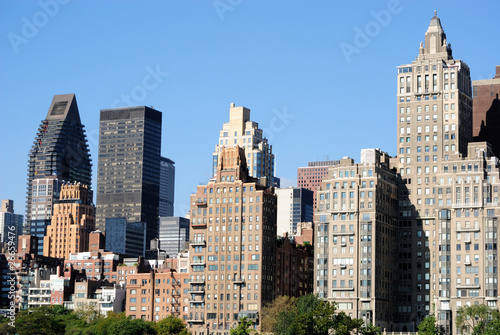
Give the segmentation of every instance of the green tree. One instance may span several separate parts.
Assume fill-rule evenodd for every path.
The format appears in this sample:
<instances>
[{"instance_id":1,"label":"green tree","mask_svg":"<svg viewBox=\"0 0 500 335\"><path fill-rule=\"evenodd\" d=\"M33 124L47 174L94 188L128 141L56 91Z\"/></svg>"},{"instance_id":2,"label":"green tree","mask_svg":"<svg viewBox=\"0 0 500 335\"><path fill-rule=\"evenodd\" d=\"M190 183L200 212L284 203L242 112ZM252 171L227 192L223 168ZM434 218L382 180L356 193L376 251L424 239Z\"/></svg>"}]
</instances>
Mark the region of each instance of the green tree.
<instances>
[{"instance_id":1,"label":"green tree","mask_svg":"<svg viewBox=\"0 0 500 335\"><path fill-rule=\"evenodd\" d=\"M157 333L153 322L148 322L141 319L136 319L132 320L127 318L125 319L120 319L116 322L112 323L108 329L108 334L119 335L156 335Z\"/></svg>"},{"instance_id":2,"label":"green tree","mask_svg":"<svg viewBox=\"0 0 500 335\"><path fill-rule=\"evenodd\" d=\"M32 310L27 310L19 312L16 316L15 326L16 330L16 334L23 335L31 335L35 334L40 335L45 335L60 334L65 332L65 325L64 318L61 318L60 315L54 314L54 308L52 307L43 306Z\"/></svg>"},{"instance_id":3,"label":"green tree","mask_svg":"<svg viewBox=\"0 0 500 335\"><path fill-rule=\"evenodd\" d=\"M342 312L336 313L336 303L319 299L317 295L310 295L302 296L295 301L295 307L289 303L284 305L288 307L282 310L277 316L273 327L264 330L271 331L278 335L327 335L333 333L339 335L347 335L358 329L361 331L362 321L358 319L354 319Z\"/></svg>"},{"instance_id":4,"label":"green tree","mask_svg":"<svg viewBox=\"0 0 500 335\"><path fill-rule=\"evenodd\" d=\"M16 327L12 326L11 319L10 319L6 317L0 316L0 334L10 335L14 335L16 333L15 328Z\"/></svg>"},{"instance_id":5,"label":"green tree","mask_svg":"<svg viewBox=\"0 0 500 335\"><path fill-rule=\"evenodd\" d=\"M74 314L79 318L89 323L95 321L95 320L103 318L98 309L96 304L92 304L86 303L78 307L74 310Z\"/></svg>"},{"instance_id":6,"label":"green tree","mask_svg":"<svg viewBox=\"0 0 500 335\"><path fill-rule=\"evenodd\" d=\"M182 320L172 315L171 315L163 319L156 324L156 327L158 335L185 335L189 334L187 330L185 325Z\"/></svg>"},{"instance_id":7,"label":"green tree","mask_svg":"<svg viewBox=\"0 0 500 335\"><path fill-rule=\"evenodd\" d=\"M489 307L482 304L478 305L465 306L461 307L457 310L456 325L458 329L464 333L469 334L482 334L485 327L488 322L493 318L494 314L494 310Z\"/></svg>"},{"instance_id":8,"label":"green tree","mask_svg":"<svg viewBox=\"0 0 500 335\"><path fill-rule=\"evenodd\" d=\"M348 335L352 332L357 329L361 329L361 327L363 324L362 320L358 319L354 319L347 315L343 312L339 312L335 317L335 320L333 328L335 330L335 334L338 335Z\"/></svg>"},{"instance_id":9,"label":"green tree","mask_svg":"<svg viewBox=\"0 0 500 335\"><path fill-rule=\"evenodd\" d=\"M492 313L492 318L487 322L484 328L483 335L496 335L500 333L500 314L497 310Z\"/></svg>"},{"instance_id":10,"label":"green tree","mask_svg":"<svg viewBox=\"0 0 500 335\"><path fill-rule=\"evenodd\" d=\"M335 328L335 324L337 319L337 315L335 314L336 308L336 304L332 302L324 301L318 299L312 312L311 318L314 322L313 321L314 326L313 331L316 334L329 334L330 330Z\"/></svg>"},{"instance_id":11,"label":"green tree","mask_svg":"<svg viewBox=\"0 0 500 335\"><path fill-rule=\"evenodd\" d=\"M251 334L252 331L253 333L253 329L251 329L253 322L244 317L240 320L238 325L237 327L230 330L230 335L247 335Z\"/></svg>"},{"instance_id":12,"label":"green tree","mask_svg":"<svg viewBox=\"0 0 500 335\"><path fill-rule=\"evenodd\" d=\"M89 327L89 333L94 335L113 335L109 331L111 325L119 321L127 318L124 313L118 313L108 312L106 318L98 319L91 323Z\"/></svg>"},{"instance_id":13,"label":"green tree","mask_svg":"<svg viewBox=\"0 0 500 335\"><path fill-rule=\"evenodd\" d=\"M360 330L360 334L365 335L378 335L382 332L380 328L370 323L365 327L361 327Z\"/></svg>"},{"instance_id":14,"label":"green tree","mask_svg":"<svg viewBox=\"0 0 500 335\"><path fill-rule=\"evenodd\" d=\"M296 310L291 310L287 312L282 312L277 316L276 323L274 327L272 332L279 335L292 335L297 334L297 326L295 320L298 314L297 314Z\"/></svg>"},{"instance_id":15,"label":"green tree","mask_svg":"<svg viewBox=\"0 0 500 335\"><path fill-rule=\"evenodd\" d=\"M279 317L280 313L296 312L297 309L296 304L296 297L278 296L275 300L267 304L262 310L261 332L265 333L268 332L275 332L278 325Z\"/></svg>"},{"instance_id":16,"label":"green tree","mask_svg":"<svg viewBox=\"0 0 500 335\"><path fill-rule=\"evenodd\" d=\"M419 323L418 328L418 334L421 335L438 335L441 333L437 330L439 329L437 325L436 324L436 320L435 315L432 314L428 315Z\"/></svg>"}]
</instances>

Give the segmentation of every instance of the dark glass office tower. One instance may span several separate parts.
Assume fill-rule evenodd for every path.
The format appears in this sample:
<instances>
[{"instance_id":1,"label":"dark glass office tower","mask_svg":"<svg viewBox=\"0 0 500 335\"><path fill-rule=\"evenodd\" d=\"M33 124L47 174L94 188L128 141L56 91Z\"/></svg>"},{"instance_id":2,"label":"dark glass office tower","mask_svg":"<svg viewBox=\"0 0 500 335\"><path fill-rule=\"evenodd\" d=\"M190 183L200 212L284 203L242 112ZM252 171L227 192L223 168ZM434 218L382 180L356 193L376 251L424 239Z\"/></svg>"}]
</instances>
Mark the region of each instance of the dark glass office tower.
<instances>
[{"instance_id":1,"label":"dark glass office tower","mask_svg":"<svg viewBox=\"0 0 500 335\"><path fill-rule=\"evenodd\" d=\"M29 155L27 191L26 223L25 234L37 235L34 230L45 231L46 224L50 224L53 200L57 195L57 188L51 183L45 183L33 182L37 180L55 180L81 183L87 185L91 185L91 160L84 127L81 122L77 104L75 94L54 95L47 117L42 121ZM43 247L43 236L40 241Z\"/></svg>"},{"instance_id":2,"label":"dark glass office tower","mask_svg":"<svg viewBox=\"0 0 500 335\"><path fill-rule=\"evenodd\" d=\"M160 191L159 206L159 216L161 217L174 215L174 199L175 177L175 163L170 159L165 157L161 157L160 160L161 163L160 168L160 186L159 193Z\"/></svg>"},{"instance_id":3,"label":"dark glass office tower","mask_svg":"<svg viewBox=\"0 0 500 335\"><path fill-rule=\"evenodd\" d=\"M142 106L101 110L100 121L99 154L98 165L96 227L102 231L106 231L106 219L115 218L124 218L131 223L143 222L147 223L146 248L148 250L150 240L158 236L159 195L160 173L161 131L162 113L149 107Z\"/></svg>"}]
</instances>

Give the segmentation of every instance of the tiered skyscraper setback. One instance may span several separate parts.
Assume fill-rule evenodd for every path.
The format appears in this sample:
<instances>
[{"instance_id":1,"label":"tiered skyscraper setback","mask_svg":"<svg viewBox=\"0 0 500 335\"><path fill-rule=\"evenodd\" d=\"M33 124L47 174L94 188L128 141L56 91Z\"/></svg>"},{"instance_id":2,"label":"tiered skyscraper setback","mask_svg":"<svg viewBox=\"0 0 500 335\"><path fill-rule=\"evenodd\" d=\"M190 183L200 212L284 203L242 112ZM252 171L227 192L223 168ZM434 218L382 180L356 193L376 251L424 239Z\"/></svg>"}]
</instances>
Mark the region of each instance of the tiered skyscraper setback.
<instances>
[{"instance_id":1,"label":"tiered skyscraper setback","mask_svg":"<svg viewBox=\"0 0 500 335\"><path fill-rule=\"evenodd\" d=\"M230 121L223 124L223 128L220 132L219 141L213 154L213 176L216 175L220 155L223 148L238 146L245 149L246 159L250 177L258 178L261 184L266 186L269 185L279 187L280 183L279 178L274 176L275 164L275 157L272 151L272 147L264 137L263 132L258 126L258 123L250 121L250 109L243 107L235 107L235 103L231 103L230 110Z\"/></svg>"},{"instance_id":2,"label":"tiered skyscraper setback","mask_svg":"<svg viewBox=\"0 0 500 335\"><path fill-rule=\"evenodd\" d=\"M229 148L222 147L218 153L218 161L216 175L208 184L198 186L196 194L191 195L190 262L190 282L192 291L188 322L191 331L199 333L204 331L224 333L229 333L229 329L236 326L240 317L247 316L258 328L260 311L264 304L273 300L276 275L276 198L273 189L260 184L257 180L248 176L245 152L243 148L237 146Z\"/></svg>"},{"instance_id":3,"label":"tiered skyscraper setback","mask_svg":"<svg viewBox=\"0 0 500 335\"><path fill-rule=\"evenodd\" d=\"M95 230L95 208L92 202L92 193L88 186L77 183L71 184L67 183L62 185L59 199L55 201L51 223L47 228L47 233L44 239L44 256L65 259L69 259L70 253L74 253L88 251L89 245L89 235L91 231Z\"/></svg>"}]
</instances>

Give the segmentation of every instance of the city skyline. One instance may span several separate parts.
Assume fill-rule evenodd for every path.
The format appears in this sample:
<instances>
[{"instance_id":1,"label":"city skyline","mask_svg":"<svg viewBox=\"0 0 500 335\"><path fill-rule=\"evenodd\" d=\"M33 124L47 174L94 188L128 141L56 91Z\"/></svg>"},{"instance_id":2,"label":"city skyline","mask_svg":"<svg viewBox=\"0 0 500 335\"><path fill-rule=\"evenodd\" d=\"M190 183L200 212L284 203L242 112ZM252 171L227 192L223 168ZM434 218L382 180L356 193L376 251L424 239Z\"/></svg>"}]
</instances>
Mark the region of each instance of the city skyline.
<instances>
[{"instance_id":1,"label":"city skyline","mask_svg":"<svg viewBox=\"0 0 500 335\"><path fill-rule=\"evenodd\" d=\"M349 156L357 159L361 148L378 147L392 156L396 155L394 118L397 66L410 55L417 55L418 44L436 8L455 52L470 66L472 80L493 78L499 46L492 43L497 26L494 14L498 3L490 2L467 7L416 3L410 1L367 3L364 10L353 4L314 6L299 2L292 5L243 2L224 11L210 3L202 5L186 4L156 4L137 13L133 4L98 4L100 10L89 11L81 3L48 2L58 6L45 7L37 3L2 3L4 18L0 24L2 35L2 71L6 74L0 82L6 110L17 111L4 115L4 122L11 125L0 136L10 163L2 166L2 172L10 177L0 183L1 199L14 199L18 209L25 201L26 158L35 132L46 111L51 96L70 93L77 94L82 122L87 130L93 164L92 189L96 190L96 177L99 110L114 107L152 105L164 113L162 154L176 162L177 174L175 215L184 216L189 208L189 195L195 192L197 184L207 182L211 173L211 156L221 124L227 120L227 109L230 103L249 108L276 153L276 176L282 179L282 187L296 186L296 169L309 161L335 159ZM362 116L355 119L359 137L347 143L343 139L352 133L352 128L343 125L355 123L352 114L357 111ZM126 18L149 19L141 25L126 27L127 20L112 19L110 13ZM69 24L76 27L91 18L95 23L93 28L76 28L72 35L63 29ZM376 77L380 81L373 89L360 91ZM62 40L69 41L68 36L79 42L65 46ZM196 158L196 164L185 156L186 151ZM376 73L370 64L373 60L379 65ZM22 99L20 94L29 93L30 99ZM193 133L186 131L188 125L193 126ZM148 54L138 53L147 46Z\"/></svg>"}]
</instances>

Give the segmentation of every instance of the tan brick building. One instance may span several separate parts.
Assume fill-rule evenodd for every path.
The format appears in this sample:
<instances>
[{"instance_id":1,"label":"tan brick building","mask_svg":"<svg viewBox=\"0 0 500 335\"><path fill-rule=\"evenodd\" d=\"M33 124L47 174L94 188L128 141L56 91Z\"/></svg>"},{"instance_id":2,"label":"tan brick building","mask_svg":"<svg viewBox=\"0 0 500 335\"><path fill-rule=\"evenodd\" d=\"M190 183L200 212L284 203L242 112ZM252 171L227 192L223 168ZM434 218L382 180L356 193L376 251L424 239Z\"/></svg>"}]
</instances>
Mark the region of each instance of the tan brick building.
<instances>
[{"instance_id":1,"label":"tan brick building","mask_svg":"<svg viewBox=\"0 0 500 335\"><path fill-rule=\"evenodd\" d=\"M215 177L208 184L198 186L196 194L191 195L191 220L189 256L190 260L190 287L192 295L190 301L188 322L190 330L193 334L205 334L209 331L214 333L229 334L230 329L237 325L239 317L247 316L254 321L257 329L259 324L259 314L263 305L273 300L276 275L276 198L272 188L266 188L248 176L245 153L241 147L221 148Z\"/></svg>"},{"instance_id":2,"label":"tan brick building","mask_svg":"<svg viewBox=\"0 0 500 335\"><path fill-rule=\"evenodd\" d=\"M89 242L89 232L95 229L95 208L92 202L92 192L87 186L77 183L72 184L65 184L61 186L60 195L60 199L55 201L51 223L47 228L47 234L44 238L44 256L63 258L68 259L70 253L84 252L88 250Z\"/></svg>"}]
</instances>

